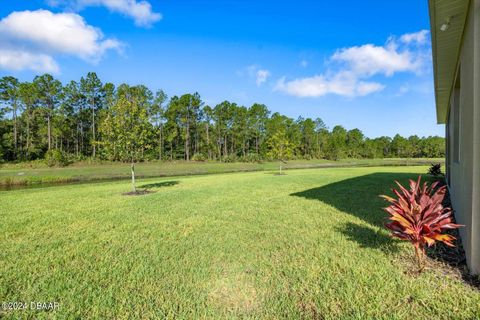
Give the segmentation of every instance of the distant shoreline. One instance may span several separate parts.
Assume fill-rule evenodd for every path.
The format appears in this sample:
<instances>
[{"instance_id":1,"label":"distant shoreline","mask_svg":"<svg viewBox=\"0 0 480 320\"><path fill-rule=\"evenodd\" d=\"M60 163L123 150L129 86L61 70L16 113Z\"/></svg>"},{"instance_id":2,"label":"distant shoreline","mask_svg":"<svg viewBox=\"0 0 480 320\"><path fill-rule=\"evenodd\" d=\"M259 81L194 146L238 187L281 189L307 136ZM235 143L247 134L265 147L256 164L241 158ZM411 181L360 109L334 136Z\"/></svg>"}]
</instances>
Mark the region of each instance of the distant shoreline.
<instances>
[{"instance_id":1,"label":"distant shoreline","mask_svg":"<svg viewBox=\"0 0 480 320\"><path fill-rule=\"evenodd\" d=\"M117 162L89 163L80 162L64 167L49 167L39 164L28 167L29 163L21 164L5 164L0 169L0 190L8 190L59 185L110 181L130 179L129 165ZM155 161L138 163L138 178L145 178L166 177L200 175L226 173L264 171L277 171L280 163L274 161L254 163L247 163L239 162L227 163L211 161L202 162L184 161L178 161L166 162ZM337 161L321 160L293 160L282 164L282 170L317 168L353 167L396 166L416 166L429 165L433 163L444 163L444 158L427 158L405 159L389 158L387 159L345 159Z\"/></svg>"}]
</instances>

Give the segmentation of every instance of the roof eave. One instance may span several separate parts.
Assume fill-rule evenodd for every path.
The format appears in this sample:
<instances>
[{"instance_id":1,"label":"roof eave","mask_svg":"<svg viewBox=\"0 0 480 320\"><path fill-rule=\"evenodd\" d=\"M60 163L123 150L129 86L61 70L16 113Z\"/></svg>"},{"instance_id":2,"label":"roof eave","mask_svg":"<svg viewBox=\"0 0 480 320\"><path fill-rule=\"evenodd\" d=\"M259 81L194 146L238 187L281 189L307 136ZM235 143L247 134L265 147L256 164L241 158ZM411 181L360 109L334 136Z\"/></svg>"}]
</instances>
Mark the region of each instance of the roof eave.
<instances>
[{"instance_id":1,"label":"roof eave","mask_svg":"<svg viewBox=\"0 0 480 320\"><path fill-rule=\"evenodd\" d=\"M444 109L447 107L444 105L440 105L438 96L437 77L438 77L436 59L436 20L434 0L429 0L429 10L430 22L431 38L432 58L434 81L434 86L436 107L437 123L442 124L446 122L446 117L442 117L442 113L446 113Z\"/></svg>"},{"instance_id":2,"label":"roof eave","mask_svg":"<svg viewBox=\"0 0 480 320\"><path fill-rule=\"evenodd\" d=\"M470 0L465 1L465 15L460 14L455 16L461 20L455 23L461 23L460 30L456 30L456 37L458 44L456 45L455 52L450 52L453 54L447 63L445 60L445 52L440 52L442 56L441 70L438 61L438 45L437 22L443 17L437 17L437 5L443 5L442 9L445 10L445 6L451 4L446 0L429 0L429 8L432 50L432 58L434 78L435 98L436 103L437 123L441 124L445 124L448 119L449 106L451 95L453 90L458 67L460 55L460 51L462 44L464 31L468 14L468 9L470 6ZM439 83L446 82L441 80L447 80L450 85L439 85ZM448 71L450 67L452 72Z\"/></svg>"}]
</instances>

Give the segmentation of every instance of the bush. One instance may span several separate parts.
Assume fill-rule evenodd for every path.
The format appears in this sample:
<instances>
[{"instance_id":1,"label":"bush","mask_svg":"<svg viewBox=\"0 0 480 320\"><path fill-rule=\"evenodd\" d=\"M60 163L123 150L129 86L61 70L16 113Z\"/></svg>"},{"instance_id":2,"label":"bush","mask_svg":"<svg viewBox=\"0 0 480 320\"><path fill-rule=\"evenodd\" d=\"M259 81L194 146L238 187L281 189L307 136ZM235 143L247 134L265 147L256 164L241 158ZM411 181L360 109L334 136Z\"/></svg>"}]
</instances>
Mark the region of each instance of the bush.
<instances>
[{"instance_id":1,"label":"bush","mask_svg":"<svg viewBox=\"0 0 480 320\"><path fill-rule=\"evenodd\" d=\"M192 156L191 160L193 161L197 161L201 162L206 161L207 157L204 154L200 153L196 153Z\"/></svg>"},{"instance_id":2,"label":"bush","mask_svg":"<svg viewBox=\"0 0 480 320\"><path fill-rule=\"evenodd\" d=\"M256 153L248 153L246 156L241 158L241 161L250 163L261 162L262 160L262 158Z\"/></svg>"},{"instance_id":3,"label":"bush","mask_svg":"<svg viewBox=\"0 0 480 320\"><path fill-rule=\"evenodd\" d=\"M396 199L385 195L380 196L390 203L390 206L383 209L389 214L389 222L384 226L391 231L392 236L408 241L414 246L419 272L423 271L426 246L431 246L437 241L442 242L449 246L453 247L454 236L442 233L447 229L454 229L461 226L453 222L451 214L453 209L447 207L443 207L442 203L446 193L446 185L438 187L439 182L435 182L428 186L426 182L421 185L421 176L419 176L417 181L410 180L409 186L409 190L404 187L397 181L395 181L400 190L392 190L397 197Z\"/></svg>"},{"instance_id":4,"label":"bush","mask_svg":"<svg viewBox=\"0 0 480 320\"><path fill-rule=\"evenodd\" d=\"M65 154L59 150L55 149L54 149L47 151L45 154L45 163L50 167L58 166L61 167L65 166L69 164L69 162Z\"/></svg>"},{"instance_id":5,"label":"bush","mask_svg":"<svg viewBox=\"0 0 480 320\"><path fill-rule=\"evenodd\" d=\"M434 176L439 176L443 175L442 171L441 170L441 164L432 164L428 170L428 174Z\"/></svg>"},{"instance_id":6,"label":"bush","mask_svg":"<svg viewBox=\"0 0 480 320\"><path fill-rule=\"evenodd\" d=\"M237 157L233 154L232 154L228 155L229 156L223 158L223 162L228 163L232 163L237 161Z\"/></svg>"},{"instance_id":7,"label":"bush","mask_svg":"<svg viewBox=\"0 0 480 320\"><path fill-rule=\"evenodd\" d=\"M154 161L159 160L158 157L159 159L158 151L156 150L149 150L144 153L143 158L144 161Z\"/></svg>"},{"instance_id":8,"label":"bush","mask_svg":"<svg viewBox=\"0 0 480 320\"><path fill-rule=\"evenodd\" d=\"M340 156L339 153L333 150L334 151L330 151L326 152L325 157L326 160L336 161L340 160Z\"/></svg>"},{"instance_id":9,"label":"bush","mask_svg":"<svg viewBox=\"0 0 480 320\"><path fill-rule=\"evenodd\" d=\"M308 154L305 154L303 157L304 160L312 160L313 159L312 155Z\"/></svg>"},{"instance_id":10,"label":"bush","mask_svg":"<svg viewBox=\"0 0 480 320\"><path fill-rule=\"evenodd\" d=\"M83 155L77 155L73 153L63 153L63 156L66 162L66 164L69 164L82 161L85 161L86 157Z\"/></svg>"}]
</instances>

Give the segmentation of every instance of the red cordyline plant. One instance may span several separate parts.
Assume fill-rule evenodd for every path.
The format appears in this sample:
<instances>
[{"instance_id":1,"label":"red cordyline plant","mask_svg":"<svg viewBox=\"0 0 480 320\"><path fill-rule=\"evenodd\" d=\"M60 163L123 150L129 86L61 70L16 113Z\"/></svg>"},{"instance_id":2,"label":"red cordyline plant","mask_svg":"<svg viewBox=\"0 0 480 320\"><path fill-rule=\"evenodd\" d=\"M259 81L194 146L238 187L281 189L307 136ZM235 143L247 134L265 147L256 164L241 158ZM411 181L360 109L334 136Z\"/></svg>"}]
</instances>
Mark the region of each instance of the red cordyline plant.
<instances>
[{"instance_id":1,"label":"red cordyline plant","mask_svg":"<svg viewBox=\"0 0 480 320\"><path fill-rule=\"evenodd\" d=\"M419 176L417 181L409 180L410 191L408 190L397 181L395 182L401 190L391 189L398 198L394 198L384 195L380 196L392 204L384 209L389 215L389 222L385 226L392 232L392 236L405 240L410 241L414 247L419 270L420 273L424 269L425 247L433 245L436 241L440 241L449 246L454 246L453 241L456 238L447 234L442 234L443 230L457 228L461 226L452 222L452 209L441 205L446 193L446 186L442 186L437 189L438 182L434 182L429 188L425 182L421 186L421 176Z\"/></svg>"}]
</instances>

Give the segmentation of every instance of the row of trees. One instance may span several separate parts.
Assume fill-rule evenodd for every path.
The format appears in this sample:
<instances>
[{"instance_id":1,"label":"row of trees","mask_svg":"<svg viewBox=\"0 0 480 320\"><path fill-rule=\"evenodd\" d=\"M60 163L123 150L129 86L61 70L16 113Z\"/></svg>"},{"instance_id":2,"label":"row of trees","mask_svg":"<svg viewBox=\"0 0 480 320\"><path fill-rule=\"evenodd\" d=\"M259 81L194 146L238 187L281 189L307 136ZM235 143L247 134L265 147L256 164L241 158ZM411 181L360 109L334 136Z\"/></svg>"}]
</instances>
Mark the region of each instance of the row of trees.
<instances>
[{"instance_id":1,"label":"row of trees","mask_svg":"<svg viewBox=\"0 0 480 320\"><path fill-rule=\"evenodd\" d=\"M249 107L241 106L228 101L212 106L205 105L198 93L174 96L169 99L162 89L154 93L144 85L133 86L122 84L116 87L111 83L103 83L92 71L78 81L72 81L65 85L48 74L35 77L32 82L20 82L16 78L7 76L0 79L0 156L3 161L18 161L40 159L50 150L56 150L78 160L88 157L122 161L161 159L165 160L182 159L189 160L254 161L263 159L322 158L330 159L351 158L412 157L443 157L445 153L444 139L440 137L392 137L366 138L359 129L347 130L341 126L336 126L330 131L321 119L299 118L295 120L278 113L271 113L265 105L256 103Z\"/></svg>"}]
</instances>

